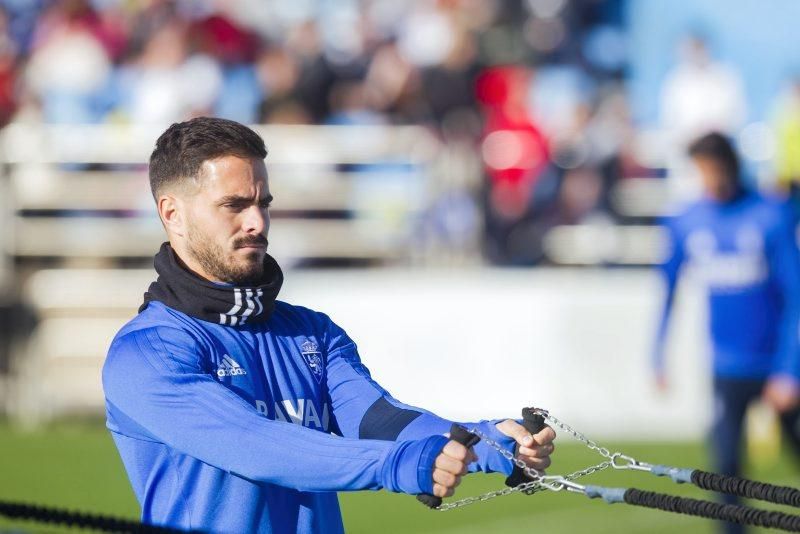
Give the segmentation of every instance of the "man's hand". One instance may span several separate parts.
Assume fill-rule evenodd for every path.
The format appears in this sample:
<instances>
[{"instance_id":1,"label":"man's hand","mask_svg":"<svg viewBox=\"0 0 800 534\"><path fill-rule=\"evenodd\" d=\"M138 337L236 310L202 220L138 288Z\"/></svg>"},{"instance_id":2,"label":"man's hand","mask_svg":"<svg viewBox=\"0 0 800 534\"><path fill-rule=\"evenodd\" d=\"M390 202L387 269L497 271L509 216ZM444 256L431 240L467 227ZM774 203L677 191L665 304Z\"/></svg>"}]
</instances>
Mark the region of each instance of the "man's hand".
<instances>
[{"instance_id":1,"label":"man's hand","mask_svg":"<svg viewBox=\"0 0 800 534\"><path fill-rule=\"evenodd\" d=\"M784 413L796 407L800 402L800 383L793 377L786 375L776 375L768 380L762 393L763 400L779 413Z\"/></svg>"},{"instance_id":2,"label":"man's hand","mask_svg":"<svg viewBox=\"0 0 800 534\"><path fill-rule=\"evenodd\" d=\"M436 459L433 472L433 495L444 498L452 496L455 488L460 484L462 476L467 473L467 465L477 460L477 457L474 452L458 442L451 440L445 446L442 451Z\"/></svg>"},{"instance_id":3,"label":"man's hand","mask_svg":"<svg viewBox=\"0 0 800 534\"><path fill-rule=\"evenodd\" d=\"M519 446L517 452L517 457L524 461L527 466L541 471L550 466L551 462L550 455L553 453L555 446L553 442L556 436L555 432L551 427L547 426L535 435L531 435L523 426L513 420L505 420L496 425L497 429L504 434L515 439Z\"/></svg>"},{"instance_id":4,"label":"man's hand","mask_svg":"<svg viewBox=\"0 0 800 534\"><path fill-rule=\"evenodd\" d=\"M656 371L655 374L654 382L656 389L659 394L664 394L668 392L669 388L669 382L664 371Z\"/></svg>"}]
</instances>

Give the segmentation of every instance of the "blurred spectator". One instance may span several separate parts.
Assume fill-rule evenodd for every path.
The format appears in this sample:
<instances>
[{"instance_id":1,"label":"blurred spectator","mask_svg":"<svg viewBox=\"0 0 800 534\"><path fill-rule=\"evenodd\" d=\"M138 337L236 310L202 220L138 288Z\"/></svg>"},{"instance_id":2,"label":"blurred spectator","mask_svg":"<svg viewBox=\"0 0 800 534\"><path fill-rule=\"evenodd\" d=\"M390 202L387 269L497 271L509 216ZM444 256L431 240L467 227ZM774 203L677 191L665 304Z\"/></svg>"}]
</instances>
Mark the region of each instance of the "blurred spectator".
<instances>
[{"instance_id":1,"label":"blurred spectator","mask_svg":"<svg viewBox=\"0 0 800 534\"><path fill-rule=\"evenodd\" d=\"M60 123L92 123L101 119L98 105L111 71L111 63L108 53L96 34L99 21L87 3L79 0L51 4L38 21L34 35L31 58L26 73L28 85L42 104L45 121Z\"/></svg>"},{"instance_id":2,"label":"blurred spectator","mask_svg":"<svg viewBox=\"0 0 800 534\"><path fill-rule=\"evenodd\" d=\"M370 104L373 108L389 117L393 114L397 114L397 123L413 118L413 103L408 103L412 97L418 81L412 65L407 61L399 51L396 43L388 42L378 46L366 72L365 87Z\"/></svg>"},{"instance_id":3,"label":"blurred spectator","mask_svg":"<svg viewBox=\"0 0 800 534\"><path fill-rule=\"evenodd\" d=\"M120 68L116 85L119 92L119 103L116 111L130 122L160 124L175 122L192 115L210 114L222 82L222 74L219 64L211 57L202 53L196 53L190 56L186 38L187 26L179 19L171 19L154 29L152 34L145 42L142 50Z\"/></svg>"},{"instance_id":4,"label":"blurred spectator","mask_svg":"<svg viewBox=\"0 0 800 534\"><path fill-rule=\"evenodd\" d=\"M780 413L785 430L796 450L800 453L800 390L798 328L800 321L800 258L796 241L794 217L786 205L762 197L745 187L739 160L730 141L717 132L699 138L690 147L690 156L698 169L704 196L665 224L670 246L661 270L667 287L654 352L654 364L659 388L667 388L664 360L665 336L679 277L685 264L689 264L705 285L708 296L713 364L714 420L711 434L712 458L717 472L733 476L740 476L742 426L746 408L761 397ZM744 531L740 525L729 524L725 532L736 533ZM726 502L735 503L737 498L725 495Z\"/></svg>"},{"instance_id":5,"label":"blurred spectator","mask_svg":"<svg viewBox=\"0 0 800 534\"><path fill-rule=\"evenodd\" d=\"M260 47L260 41L254 33L240 26L221 13L215 13L193 24L190 29L189 36L193 49L207 58L212 58L219 64L220 72L219 89L213 105L213 115L249 124L259 122L258 110L262 97L253 65Z\"/></svg>"},{"instance_id":6,"label":"blurred spectator","mask_svg":"<svg viewBox=\"0 0 800 534\"><path fill-rule=\"evenodd\" d=\"M280 48L268 48L260 53L255 65L255 69L259 90L262 96L257 112L257 121L274 122L273 112L294 101L293 91L299 78L299 67L295 60L284 50ZM310 122L310 117L304 117L301 122ZM307 115L303 110L302 115Z\"/></svg>"},{"instance_id":7,"label":"blurred spectator","mask_svg":"<svg viewBox=\"0 0 800 534\"><path fill-rule=\"evenodd\" d=\"M591 109L595 92L594 82L578 65L565 64L542 67L537 70L534 83L529 88L529 98L535 119L547 133L549 137L555 140L562 140L581 135Z\"/></svg>"},{"instance_id":8,"label":"blurred spectator","mask_svg":"<svg viewBox=\"0 0 800 534\"><path fill-rule=\"evenodd\" d=\"M679 62L666 77L661 96L661 124L668 130L673 141L681 150L685 150L691 140L711 131L718 131L728 134L736 133L746 117L746 110L741 79L737 72L728 66L713 60L706 43L701 37L690 36L681 43L681 53Z\"/></svg>"},{"instance_id":9,"label":"blurred spectator","mask_svg":"<svg viewBox=\"0 0 800 534\"><path fill-rule=\"evenodd\" d=\"M366 87L363 82L357 80L353 81L338 81L331 90L330 99L330 114L326 122L327 124L342 125L372 125L385 123L385 117L370 107L368 103Z\"/></svg>"},{"instance_id":10,"label":"blurred spectator","mask_svg":"<svg viewBox=\"0 0 800 534\"><path fill-rule=\"evenodd\" d=\"M623 88L615 84L605 92L586 128L586 138L590 145L588 159L597 167L601 177L602 189L596 210L604 214L617 223L627 224L653 223L654 214L647 216L632 216L625 211L614 198L617 188L627 179L658 179L663 177L662 173L645 165L637 152L636 130L632 120Z\"/></svg>"},{"instance_id":11,"label":"blurred spectator","mask_svg":"<svg viewBox=\"0 0 800 534\"><path fill-rule=\"evenodd\" d=\"M712 58L706 42L702 37L692 35L681 41L679 62L667 75L663 85L660 100L661 124L666 134L669 175L674 192L678 198L688 199L698 196L697 182L691 179L690 166L685 154L689 143L699 136L712 131L718 131L730 135L736 134L746 118L746 108L741 79L736 71Z\"/></svg>"},{"instance_id":12,"label":"blurred spectator","mask_svg":"<svg viewBox=\"0 0 800 534\"><path fill-rule=\"evenodd\" d=\"M488 179L487 218L487 229L493 241L488 244L493 247L489 252L490 257L499 262L515 262L518 252L509 248L510 242L507 237L517 223L523 219L532 206L535 187L540 176L548 164L548 150L547 143L540 129L533 122L527 106L527 92L531 72L521 67L510 66L492 68L483 73L478 81L478 97L482 103L485 127L481 147L481 152Z\"/></svg>"}]
</instances>

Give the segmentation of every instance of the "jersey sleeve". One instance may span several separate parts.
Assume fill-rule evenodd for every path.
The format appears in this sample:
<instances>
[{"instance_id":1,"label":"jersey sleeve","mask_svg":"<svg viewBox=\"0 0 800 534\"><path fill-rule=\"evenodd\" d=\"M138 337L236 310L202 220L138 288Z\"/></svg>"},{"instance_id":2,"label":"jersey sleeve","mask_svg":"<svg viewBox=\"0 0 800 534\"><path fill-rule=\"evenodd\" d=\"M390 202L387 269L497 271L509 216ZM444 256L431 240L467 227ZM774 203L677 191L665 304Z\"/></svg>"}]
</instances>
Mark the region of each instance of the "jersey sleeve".
<instances>
[{"instance_id":1,"label":"jersey sleeve","mask_svg":"<svg viewBox=\"0 0 800 534\"><path fill-rule=\"evenodd\" d=\"M333 491L383 488L408 493L431 493L433 462L447 441L443 438L393 443L376 440L361 440L342 438L293 424L265 418L243 399L217 381L203 369L198 353L203 349L187 331L169 327L152 327L127 333L114 340L103 370L103 381L110 429L115 432L162 443L177 451L220 469L253 481L269 483L305 491Z\"/></svg>"},{"instance_id":2,"label":"jersey sleeve","mask_svg":"<svg viewBox=\"0 0 800 534\"><path fill-rule=\"evenodd\" d=\"M396 399L372 378L370 372L360 359L356 345L342 329L326 317L328 343L327 366L327 384L336 425L343 436L352 438L396 441L421 439L426 437L448 433L453 422L426 410L405 404ZM474 448L479 460L470 466L471 471L511 473L512 463L482 440ZM514 440L498 431L494 425L501 420L484 420L476 422L459 422L467 428L476 428L512 452L515 445Z\"/></svg>"},{"instance_id":3,"label":"jersey sleeve","mask_svg":"<svg viewBox=\"0 0 800 534\"><path fill-rule=\"evenodd\" d=\"M685 258L683 239L678 229L676 218L662 220L662 227L664 231L664 249L662 261L659 265L659 272L664 286L663 299L661 304L652 356L653 368L659 373L663 372L665 363L665 346L669 322L674 302L679 275Z\"/></svg>"},{"instance_id":4,"label":"jersey sleeve","mask_svg":"<svg viewBox=\"0 0 800 534\"><path fill-rule=\"evenodd\" d=\"M780 320L778 345L772 371L773 374L788 375L800 381L800 254L795 236L796 220L787 207L782 206L780 221L767 250L769 266L772 279L776 285L782 301L782 311Z\"/></svg>"}]
</instances>

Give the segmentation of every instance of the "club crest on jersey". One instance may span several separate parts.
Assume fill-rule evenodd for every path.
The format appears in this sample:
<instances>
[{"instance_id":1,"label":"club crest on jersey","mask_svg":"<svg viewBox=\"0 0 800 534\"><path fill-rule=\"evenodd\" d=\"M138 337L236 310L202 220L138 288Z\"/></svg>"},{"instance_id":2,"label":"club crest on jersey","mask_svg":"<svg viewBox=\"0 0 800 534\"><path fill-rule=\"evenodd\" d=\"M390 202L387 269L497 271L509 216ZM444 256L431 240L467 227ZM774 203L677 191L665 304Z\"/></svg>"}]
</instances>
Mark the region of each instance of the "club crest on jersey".
<instances>
[{"instance_id":1,"label":"club crest on jersey","mask_svg":"<svg viewBox=\"0 0 800 534\"><path fill-rule=\"evenodd\" d=\"M321 383L323 372L323 366L321 354L316 343L310 340L307 340L301 344L301 353L305 362L308 366L318 383Z\"/></svg>"}]
</instances>

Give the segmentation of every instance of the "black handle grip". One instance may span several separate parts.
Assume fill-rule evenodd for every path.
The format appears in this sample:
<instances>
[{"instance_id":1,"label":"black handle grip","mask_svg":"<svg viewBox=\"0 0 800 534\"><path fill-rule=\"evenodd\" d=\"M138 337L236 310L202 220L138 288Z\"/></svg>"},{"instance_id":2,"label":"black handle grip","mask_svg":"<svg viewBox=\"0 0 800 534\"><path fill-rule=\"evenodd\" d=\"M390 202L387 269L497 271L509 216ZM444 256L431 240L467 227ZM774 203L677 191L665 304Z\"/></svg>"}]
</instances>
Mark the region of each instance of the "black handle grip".
<instances>
[{"instance_id":1,"label":"black handle grip","mask_svg":"<svg viewBox=\"0 0 800 534\"><path fill-rule=\"evenodd\" d=\"M480 438L463 427L455 423L451 426L450 435L450 439L455 441L463 445L468 448L470 448L481 440ZM433 495L425 494L420 494L416 496L418 500L430 508L436 508L440 506L442 502L441 498Z\"/></svg>"},{"instance_id":2,"label":"black handle grip","mask_svg":"<svg viewBox=\"0 0 800 534\"><path fill-rule=\"evenodd\" d=\"M522 413L523 420L522 424L525 429L532 434L540 432L545 426L544 416L534 413L533 408L523 408ZM529 480L521 468L514 466L513 470L510 476L506 479L505 484L510 487L515 487ZM515 457L518 450L519 444L515 448Z\"/></svg>"}]
</instances>

